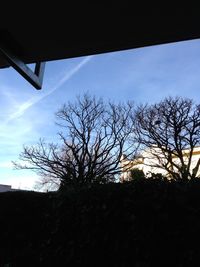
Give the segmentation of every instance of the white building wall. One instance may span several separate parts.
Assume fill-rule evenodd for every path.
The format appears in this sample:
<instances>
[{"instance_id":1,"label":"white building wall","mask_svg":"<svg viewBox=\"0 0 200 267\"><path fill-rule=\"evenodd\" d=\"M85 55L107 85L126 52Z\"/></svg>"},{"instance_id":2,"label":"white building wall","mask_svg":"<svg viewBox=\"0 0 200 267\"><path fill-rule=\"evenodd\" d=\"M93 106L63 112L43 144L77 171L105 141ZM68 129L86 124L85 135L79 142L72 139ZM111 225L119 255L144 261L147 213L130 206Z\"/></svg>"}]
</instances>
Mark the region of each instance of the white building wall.
<instances>
[{"instance_id":1,"label":"white building wall","mask_svg":"<svg viewBox=\"0 0 200 267\"><path fill-rule=\"evenodd\" d=\"M151 150L149 149L145 151L144 151L141 158L140 163L137 164L136 161L134 164L134 161L122 160L122 166L128 166L128 163L132 163L131 169L136 168L142 170L148 177L148 173L160 173L164 175L167 175L167 171L164 170L164 169L156 167L151 167L154 165L160 164L159 163L158 159L151 154ZM197 163L200 158L200 147L196 147L193 152L192 160L190 170L191 171L195 168ZM126 171L126 168L124 168L124 172L122 173L121 180L129 180L130 178L130 171ZM174 158L174 161L178 163L180 163L178 158ZM187 155L189 151L190 150L184 150L184 153ZM162 153L160 156L160 161L164 160L166 159L162 158ZM185 158L185 163L187 164L188 159L186 155ZM200 176L200 167L197 173L197 176ZM154 148L153 147L154 153L156 148Z\"/></svg>"},{"instance_id":2,"label":"white building wall","mask_svg":"<svg viewBox=\"0 0 200 267\"><path fill-rule=\"evenodd\" d=\"M11 186L9 185L1 185L0 183L0 192L3 192L12 191Z\"/></svg>"}]
</instances>

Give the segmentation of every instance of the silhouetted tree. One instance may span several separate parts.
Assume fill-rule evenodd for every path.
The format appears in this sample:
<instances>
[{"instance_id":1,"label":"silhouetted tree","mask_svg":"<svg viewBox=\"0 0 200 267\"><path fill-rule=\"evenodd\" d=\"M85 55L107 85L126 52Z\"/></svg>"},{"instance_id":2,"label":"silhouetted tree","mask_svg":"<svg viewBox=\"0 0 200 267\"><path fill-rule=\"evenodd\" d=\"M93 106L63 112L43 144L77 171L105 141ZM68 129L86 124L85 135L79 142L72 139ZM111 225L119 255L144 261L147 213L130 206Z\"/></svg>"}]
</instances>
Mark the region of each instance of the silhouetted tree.
<instances>
[{"instance_id":1,"label":"silhouetted tree","mask_svg":"<svg viewBox=\"0 0 200 267\"><path fill-rule=\"evenodd\" d=\"M130 170L130 180L138 180L145 179L146 178L144 173L143 170L141 170L137 168L134 168Z\"/></svg>"},{"instance_id":2,"label":"silhouetted tree","mask_svg":"<svg viewBox=\"0 0 200 267\"><path fill-rule=\"evenodd\" d=\"M62 130L59 134L61 144L47 143L41 138L36 146L25 146L20 156L21 162L14 162L15 167L19 169L27 169L35 171L42 177L43 183L54 183L55 181L63 186L70 184L106 183L114 180L116 175L121 172L120 160L123 153L130 154L135 152L135 146L128 144L129 138L133 131L133 122L130 115L133 113L133 103L120 104L106 103L101 99L97 99L86 94L82 97L78 97L75 103L67 102L56 114L57 124Z\"/></svg>"},{"instance_id":3,"label":"silhouetted tree","mask_svg":"<svg viewBox=\"0 0 200 267\"><path fill-rule=\"evenodd\" d=\"M172 98L171 96L156 104L148 105L142 105L138 107L134 118L135 122L135 137L141 145L142 149L149 148L150 156L157 160L152 162L150 166L163 169L167 172L169 176L175 179L187 179L196 177L199 169L200 159L196 162L192 162L193 154L195 147L200 145L200 105L197 105L190 99L178 97Z\"/></svg>"}]
</instances>

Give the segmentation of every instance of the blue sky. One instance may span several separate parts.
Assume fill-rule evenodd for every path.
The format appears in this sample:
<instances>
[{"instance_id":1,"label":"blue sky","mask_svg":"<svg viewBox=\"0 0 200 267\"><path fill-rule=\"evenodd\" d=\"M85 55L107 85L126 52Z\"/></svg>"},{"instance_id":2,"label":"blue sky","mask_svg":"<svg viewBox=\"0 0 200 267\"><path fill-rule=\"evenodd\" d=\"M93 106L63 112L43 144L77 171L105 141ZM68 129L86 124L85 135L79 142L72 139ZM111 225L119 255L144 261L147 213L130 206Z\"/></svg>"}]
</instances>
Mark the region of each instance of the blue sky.
<instances>
[{"instance_id":1,"label":"blue sky","mask_svg":"<svg viewBox=\"0 0 200 267\"><path fill-rule=\"evenodd\" d=\"M180 96L192 98L195 102L200 103L200 39L194 40L115 52L76 58L61 60L47 62L44 77L43 88L39 91L35 89L26 81L12 68L4 69L0 69L0 104L1 108L0 119L0 184L10 184L13 188L32 189L39 178L32 172L24 170L14 170L11 161L18 159L19 154L22 150L23 144L28 145L36 144L39 138L43 137L48 141L56 141L58 129L55 125L55 120L54 113L66 102L75 100L76 96L85 92L108 99L116 101L121 101L132 100L138 103L152 103L160 100L167 96Z\"/></svg>"}]
</instances>

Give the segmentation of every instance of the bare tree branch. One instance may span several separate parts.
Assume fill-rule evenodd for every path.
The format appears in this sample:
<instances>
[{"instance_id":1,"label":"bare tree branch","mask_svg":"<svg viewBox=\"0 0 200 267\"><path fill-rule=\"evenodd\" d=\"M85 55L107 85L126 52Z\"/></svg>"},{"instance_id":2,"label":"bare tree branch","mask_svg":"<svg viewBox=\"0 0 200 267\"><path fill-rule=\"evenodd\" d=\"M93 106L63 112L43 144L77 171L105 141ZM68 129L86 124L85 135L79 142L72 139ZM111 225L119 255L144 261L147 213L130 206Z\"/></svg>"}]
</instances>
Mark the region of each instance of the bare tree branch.
<instances>
[{"instance_id":1,"label":"bare tree branch","mask_svg":"<svg viewBox=\"0 0 200 267\"><path fill-rule=\"evenodd\" d=\"M152 149L152 155L156 158L158 163L155 167L161 168L167 171L172 178L177 179L183 179L194 178L198 172L200 163L196 161L196 165L192 168L192 163L193 153L196 146L200 145L200 105L195 105L191 99L184 99L180 97L173 98L169 96L159 103L152 105L142 105L138 107L135 116L135 132L137 141L140 143L143 149L148 147L151 148L155 147L157 149Z\"/></svg>"},{"instance_id":2,"label":"bare tree branch","mask_svg":"<svg viewBox=\"0 0 200 267\"><path fill-rule=\"evenodd\" d=\"M61 129L58 135L62 145L52 144L47 144L41 139L36 146L29 147L25 146L20 156L21 163L13 163L17 169L29 169L37 172L42 178L45 184L48 180L51 182L55 180L55 182L62 185L71 184L102 183L113 181L118 174L123 170L120 163L122 155L126 152L127 155L134 155L135 151L135 147L129 142L130 136L133 132L134 123L131 117L134 112L134 105L130 102L123 104L106 103L101 99L97 99L86 94L82 97L78 97L76 103L69 102L61 107L56 114L57 124Z\"/></svg>"}]
</instances>

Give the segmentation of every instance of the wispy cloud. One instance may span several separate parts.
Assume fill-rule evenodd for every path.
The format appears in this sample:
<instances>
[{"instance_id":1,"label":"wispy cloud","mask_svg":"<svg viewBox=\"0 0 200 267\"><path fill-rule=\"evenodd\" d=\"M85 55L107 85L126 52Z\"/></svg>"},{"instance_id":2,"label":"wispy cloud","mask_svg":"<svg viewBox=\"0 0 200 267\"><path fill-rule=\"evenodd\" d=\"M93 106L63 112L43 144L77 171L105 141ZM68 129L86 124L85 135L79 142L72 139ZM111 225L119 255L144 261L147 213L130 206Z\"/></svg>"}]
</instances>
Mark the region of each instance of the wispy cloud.
<instances>
[{"instance_id":1,"label":"wispy cloud","mask_svg":"<svg viewBox=\"0 0 200 267\"><path fill-rule=\"evenodd\" d=\"M84 66L91 60L93 56L86 56L82 61L69 71L67 71L55 86L45 93L36 97L32 98L29 100L23 103L18 107L16 111L10 114L6 121L6 123L7 123L13 120L22 116L25 112L28 109L46 97L50 95L59 88L73 76L78 73L79 70Z\"/></svg>"},{"instance_id":2,"label":"wispy cloud","mask_svg":"<svg viewBox=\"0 0 200 267\"><path fill-rule=\"evenodd\" d=\"M0 164L0 168L6 168L10 169L13 168L13 165L11 161L1 161Z\"/></svg>"}]
</instances>

